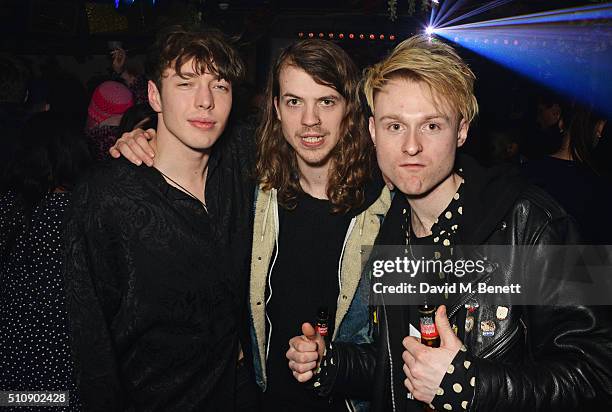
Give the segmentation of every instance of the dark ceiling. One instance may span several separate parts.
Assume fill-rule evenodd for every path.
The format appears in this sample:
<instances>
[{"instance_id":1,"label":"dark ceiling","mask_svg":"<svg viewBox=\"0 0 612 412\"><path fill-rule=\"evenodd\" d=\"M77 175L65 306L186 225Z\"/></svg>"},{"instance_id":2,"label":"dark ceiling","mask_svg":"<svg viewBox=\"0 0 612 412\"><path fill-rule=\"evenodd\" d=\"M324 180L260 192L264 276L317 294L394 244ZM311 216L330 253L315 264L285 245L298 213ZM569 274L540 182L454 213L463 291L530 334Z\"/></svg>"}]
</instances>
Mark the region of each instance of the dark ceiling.
<instances>
[{"instance_id":1,"label":"dark ceiling","mask_svg":"<svg viewBox=\"0 0 612 412\"><path fill-rule=\"evenodd\" d=\"M410 15L408 5L410 0L397 0L398 20L390 21L388 13L388 0L294 0L290 1L256 0L119 0L119 7L115 9L115 0L1 0L0 5L0 49L7 52L42 54L55 53L80 55L105 52L107 41L118 39L137 48L147 44L148 40L159 27L179 23L184 24L216 26L239 38L243 44L254 43L260 39L273 37L290 38L301 32L327 33L351 32L360 33L395 34L401 37L419 30L429 13L420 9L422 0L415 0L417 5L414 14ZM481 20L593 3L599 0L585 1L555 0L516 0L478 16ZM457 14L476 8L489 1L477 0L457 0L463 3Z\"/></svg>"}]
</instances>

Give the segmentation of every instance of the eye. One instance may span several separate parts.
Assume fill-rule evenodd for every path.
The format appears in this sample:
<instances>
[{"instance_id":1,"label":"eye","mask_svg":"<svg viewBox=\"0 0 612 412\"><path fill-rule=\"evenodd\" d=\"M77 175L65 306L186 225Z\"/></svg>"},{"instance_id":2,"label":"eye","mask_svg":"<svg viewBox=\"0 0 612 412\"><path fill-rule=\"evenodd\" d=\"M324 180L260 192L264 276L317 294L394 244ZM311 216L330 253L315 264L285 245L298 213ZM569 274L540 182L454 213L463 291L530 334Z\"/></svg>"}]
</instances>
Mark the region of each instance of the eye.
<instances>
[{"instance_id":1,"label":"eye","mask_svg":"<svg viewBox=\"0 0 612 412\"><path fill-rule=\"evenodd\" d=\"M188 82L181 82L183 83L179 83L178 86L181 87L188 87L192 84Z\"/></svg>"},{"instance_id":2,"label":"eye","mask_svg":"<svg viewBox=\"0 0 612 412\"><path fill-rule=\"evenodd\" d=\"M323 106L333 106L335 103L336 102L332 99L323 99L321 102Z\"/></svg>"},{"instance_id":3,"label":"eye","mask_svg":"<svg viewBox=\"0 0 612 412\"><path fill-rule=\"evenodd\" d=\"M394 131L400 131L401 129L401 125L398 123L393 123L388 126L388 128L389 130Z\"/></svg>"},{"instance_id":4,"label":"eye","mask_svg":"<svg viewBox=\"0 0 612 412\"><path fill-rule=\"evenodd\" d=\"M423 133L435 133L441 130L441 126L437 123L432 122L424 125Z\"/></svg>"},{"instance_id":5,"label":"eye","mask_svg":"<svg viewBox=\"0 0 612 412\"><path fill-rule=\"evenodd\" d=\"M294 106L298 105L299 101L299 100L295 98L292 98L287 100L287 105L290 106Z\"/></svg>"},{"instance_id":6,"label":"eye","mask_svg":"<svg viewBox=\"0 0 612 412\"><path fill-rule=\"evenodd\" d=\"M225 86L227 85L220 84L218 84L214 86L214 90L215 89L223 91L229 91L229 87Z\"/></svg>"}]
</instances>

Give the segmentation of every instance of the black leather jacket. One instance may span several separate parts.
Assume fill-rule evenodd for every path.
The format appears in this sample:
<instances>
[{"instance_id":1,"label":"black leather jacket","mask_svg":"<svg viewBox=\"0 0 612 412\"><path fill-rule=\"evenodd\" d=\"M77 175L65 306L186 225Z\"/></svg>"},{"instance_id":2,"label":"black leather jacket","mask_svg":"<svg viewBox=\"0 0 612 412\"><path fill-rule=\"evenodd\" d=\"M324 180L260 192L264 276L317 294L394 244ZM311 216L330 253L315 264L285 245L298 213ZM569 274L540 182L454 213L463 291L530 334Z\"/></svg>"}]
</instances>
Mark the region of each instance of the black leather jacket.
<instances>
[{"instance_id":1,"label":"black leather jacket","mask_svg":"<svg viewBox=\"0 0 612 412\"><path fill-rule=\"evenodd\" d=\"M552 306L547 304L556 294L559 282L542 282L542 306L509 306L506 320L499 323L493 339L481 339L475 326L471 333L466 333L464 341L474 359L478 376L471 411L515 411L610 410L612 395L612 333L610 307ZM536 260L543 255L544 245L573 244L578 238L574 221L545 193L535 187L526 185L513 173L484 169L468 158L461 156L458 160L466 177L466 216L462 228L467 228L461 240L466 245L534 245ZM390 342L404 339L403 333L394 329L393 317L398 307L382 306L377 309L376 343L369 345L335 344L334 355L338 370L334 385L334 392L370 395L372 411L398 411L398 398L407 396L400 379L392 379L392 373L401 373L402 358L392 355ZM392 204L377 240L377 244L392 244L394 228L401 218ZM512 259L504 264L493 266L489 275L509 281L513 273L520 270ZM495 306L481 306L475 314L474 325L480 325L481 319L495 319ZM453 318L471 296L464 294L448 308L449 318ZM422 403L408 402L407 410L422 411ZM541 270L547 270L544 258Z\"/></svg>"}]
</instances>

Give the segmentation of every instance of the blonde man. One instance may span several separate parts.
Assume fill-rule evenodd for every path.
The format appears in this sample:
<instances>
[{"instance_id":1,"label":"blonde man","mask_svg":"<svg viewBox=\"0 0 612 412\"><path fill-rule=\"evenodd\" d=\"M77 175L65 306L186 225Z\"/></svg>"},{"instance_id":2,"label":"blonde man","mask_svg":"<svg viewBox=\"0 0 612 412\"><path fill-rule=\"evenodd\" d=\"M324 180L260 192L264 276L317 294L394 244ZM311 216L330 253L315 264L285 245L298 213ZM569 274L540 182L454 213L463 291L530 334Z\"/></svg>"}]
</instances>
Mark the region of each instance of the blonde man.
<instances>
[{"instance_id":1,"label":"blonde man","mask_svg":"<svg viewBox=\"0 0 612 412\"><path fill-rule=\"evenodd\" d=\"M427 347L414 337L419 327L419 315L415 306L378 306L373 320L377 331L376 343L363 345L337 344L320 360L323 367L315 376L317 390L324 393L339 391L370 393L373 411L422 411L424 406L438 410L516 411L521 410L576 410L611 403L610 373L599 365L610 364L612 357L609 320L592 308L571 306L553 307L549 302L557 292L558 284L540 282L547 287L541 294L541 306L487 305L465 293L454 296L436 310L435 323L441 342L438 348ZM456 152L466 141L470 124L479 110L473 93L474 73L449 45L421 37L413 37L399 44L388 57L368 70L364 80L364 91L372 114L369 125L380 169L398 189L377 239L379 245L424 245L433 248L439 256L451 258L460 245L477 245L467 257L476 260L480 249L492 245L522 245L531 247L535 257L532 263L544 280L551 268L543 256L545 245L575 243L576 232L572 219L546 194L526 184L512 170L483 168L470 158ZM288 356L298 381L312 380L312 356L316 345L304 339ZM469 280L475 282L493 279L504 284L523 270L515 261L509 260L489 267Z\"/></svg>"}]
</instances>

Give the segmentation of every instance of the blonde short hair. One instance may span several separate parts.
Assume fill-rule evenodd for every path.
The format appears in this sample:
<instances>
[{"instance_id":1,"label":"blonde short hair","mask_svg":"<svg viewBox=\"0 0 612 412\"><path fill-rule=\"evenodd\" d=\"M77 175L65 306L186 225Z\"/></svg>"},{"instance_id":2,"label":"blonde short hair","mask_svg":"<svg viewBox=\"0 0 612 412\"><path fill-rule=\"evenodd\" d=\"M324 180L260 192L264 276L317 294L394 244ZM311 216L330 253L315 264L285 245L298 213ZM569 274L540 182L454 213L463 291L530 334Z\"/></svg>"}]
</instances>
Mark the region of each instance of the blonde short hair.
<instances>
[{"instance_id":1,"label":"blonde short hair","mask_svg":"<svg viewBox=\"0 0 612 412\"><path fill-rule=\"evenodd\" d=\"M452 47L440 41L423 36L417 35L401 42L385 59L366 70L363 81L363 90L370 109L374 112L374 96L377 91L381 90L390 79L399 77L425 83L430 89L434 98L441 98L455 109L468 124L474 119L478 112L478 104L474 94L474 87L475 75L465 62L459 56Z\"/></svg>"}]
</instances>

